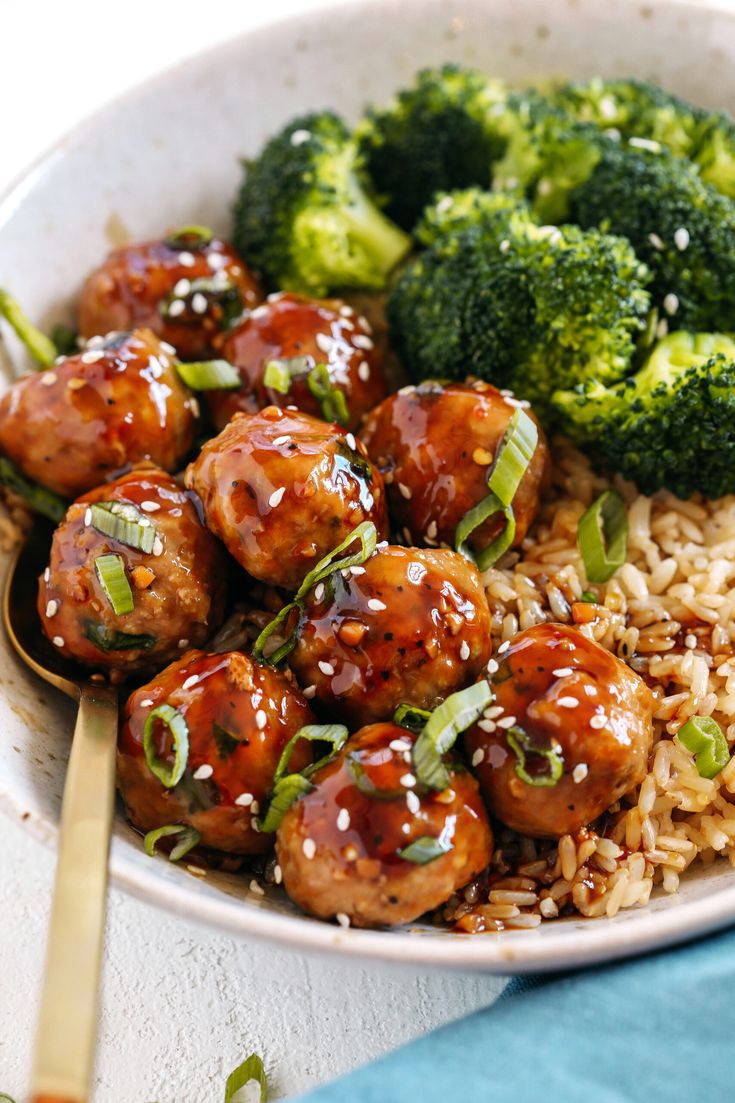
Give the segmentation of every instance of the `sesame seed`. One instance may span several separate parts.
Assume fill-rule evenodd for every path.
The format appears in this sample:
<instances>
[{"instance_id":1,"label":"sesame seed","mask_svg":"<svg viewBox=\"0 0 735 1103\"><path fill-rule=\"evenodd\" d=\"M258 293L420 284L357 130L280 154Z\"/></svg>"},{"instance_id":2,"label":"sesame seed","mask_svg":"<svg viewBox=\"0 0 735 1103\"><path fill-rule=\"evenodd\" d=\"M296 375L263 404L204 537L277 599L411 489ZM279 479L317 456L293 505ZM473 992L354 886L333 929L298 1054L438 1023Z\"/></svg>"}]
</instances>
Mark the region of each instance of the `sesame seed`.
<instances>
[{"instance_id":1,"label":"sesame seed","mask_svg":"<svg viewBox=\"0 0 735 1103\"><path fill-rule=\"evenodd\" d=\"M278 863L274 866L273 875L275 884L278 885L282 883L283 876L281 867Z\"/></svg>"},{"instance_id":2,"label":"sesame seed","mask_svg":"<svg viewBox=\"0 0 735 1103\"><path fill-rule=\"evenodd\" d=\"M348 809L344 808L341 808L337 817L337 828L341 831L347 831L350 825L350 815Z\"/></svg>"},{"instance_id":3,"label":"sesame seed","mask_svg":"<svg viewBox=\"0 0 735 1103\"><path fill-rule=\"evenodd\" d=\"M207 262L210 268L211 269L216 272L223 268L227 263L227 258L222 254L214 252L207 255Z\"/></svg>"},{"instance_id":4,"label":"sesame seed","mask_svg":"<svg viewBox=\"0 0 735 1103\"><path fill-rule=\"evenodd\" d=\"M303 689L302 693L305 699L311 699L315 696L316 690L316 685L312 684Z\"/></svg>"},{"instance_id":5,"label":"sesame seed","mask_svg":"<svg viewBox=\"0 0 735 1103\"><path fill-rule=\"evenodd\" d=\"M202 764L193 774L194 780L205 780L209 778L213 775L213 767L209 764Z\"/></svg>"},{"instance_id":6,"label":"sesame seed","mask_svg":"<svg viewBox=\"0 0 735 1103\"><path fill-rule=\"evenodd\" d=\"M163 554L163 544L160 537L156 536L154 542L152 551L153 555L157 557Z\"/></svg>"},{"instance_id":7,"label":"sesame seed","mask_svg":"<svg viewBox=\"0 0 735 1103\"><path fill-rule=\"evenodd\" d=\"M192 298L191 305L194 312L198 314L203 314L207 312L208 304L206 296L200 292L196 292Z\"/></svg>"},{"instance_id":8,"label":"sesame seed","mask_svg":"<svg viewBox=\"0 0 735 1103\"><path fill-rule=\"evenodd\" d=\"M262 886L254 879L250 881L250 891L259 896L264 896L265 892Z\"/></svg>"},{"instance_id":9,"label":"sesame seed","mask_svg":"<svg viewBox=\"0 0 735 1103\"><path fill-rule=\"evenodd\" d=\"M310 140L312 136L310 131L302 128L294 130L290 138L290 142L292 146L298 146Z\"/></svg>"},{"instance_id":10,"label":"sesame seed","mask_svg":"<svg viewBox=\"0 0 735 1103\"><path fill-rule=\"evenodd\" d=\"M588 765L585 763L581 763L576 766L572 772L572 777L575 784L582 782L587 776L589 772Z\"/></svg>"},{"instance_id":11,"label":"sesame seed","mask_svg":"<svg viewBox=\"0 0 735 1103\"><path fill-rule=\"evenodd\" d=\"M666 312L672 317L677 312L679 305L679 301L678 297L675 293L671 292L663 298L663 305Z\"/></svg>"},{"instance_id":12,"label":"sesame seed","mask_svg":"<svg viewBox=\"0 0 735 1103\"><path fill-rule=\"evenodd\" d=\"M360 362L357 372L358 376L361 381L366 382L370 379L370 369L369 365L366 361Z\"/></svg>"},{"instance_id":13,"label":"sesame seed","mask_svg":"<svg viewBox=\"0 0 735 1103\"><path fill-rule=\"evenodd\" d=\"M478 726L482 730L488 733L493 733L496 729L497 725L495 721L487 719L483 719L478 722Z\"/></svg>"},{"instance_id":14,"label":"sesame seed","mask_svg":"<svg viewBox=\"0 0 735 1103\"><path fill-rule=\"evenodd\" d=\"M374 348L374 343L370 337L364 334L355 334L352 338L352 342L355 347L364 350L369 350Z\"/></svg>"},{"instance_id":15,"label":"sesame seed","mask_svg":"<svg viewBox=\"0 0 735 1103\"><path fill-rule=\"evenodd\" d=\"M510 641L505 640L498 648L497 653L498 655L503 654L509 649L510 645Z\"/></svg>"},{"instance_id":16,"label":"sesame seed","mask_svg":"<svg viewBox=\"0 0 735 1103\"><path fill-rule=\"evenodd\" d=\"M242 807L247 807L251 805L253 801L253 794L245 792L239 795L235 800L235 804Z\"/></svg>"},{"instance_id":17,"label":"sesame seed","mask_svg":"<svg viewBox=\"0 0 735 1103\"><path fill-rule=\"evenodd\" d=\"M495 673L499 670L499 665L495 659L490 659L487 665L487 672L491 675Z\"/></svg>"},{"instance_id":18,"label":"sesame seed","mask_svg":"<svg viewBox=\"0 0 735 1103\"><path fill-rule=\"evenodd\" d=\"M256 726L259 730L263 730L266 726L267 722L267 715L263 709L258 709L255 715L255 722Z\"/></svg>"},{"instance_id":19,"label":"sesame seed","mask_svg":"<svg viewBox=\"0 0 735 1103\"><path fill-rule=\"evenodd\" d=\"M140 702L140 706L145 708L149 707L153 705L153 699L146 698Z\"/></svg>"},{"instance_id":20,"label":"sesame seed","mask_svg":"<svg viewBox=\"0 0 735 1103\"><path fill-rule=\"evenodd\" d=\"M50 579L50 569L51 568L47 567L44 572L44 580L47 584L48 583Z\"/></svg>"},{"instance_id":21,"label":"sesame seed","mask_svg":"<svg viewBox=\"0 0 735 1103\"><path fill-rule=\"evenodd\" d=\"M510 247L510 241L507 239L503 239L500 244L499 249L501 253L506 253Z\"/></svg>"},{"instance_id":22,"label":"sesame seed","mask_svg":"<svg viewBox=\"0 0 735 1103\"><path fill-rule=\"evenodd\" d=\"M161 508L161 504L157 502L150 500L146 500L141 503L141 508L144 512L149 513L157 512Z\"/></svg>"},{"instance_id":23,"label":"sesame seed","mask_svg":"<svg viewBox=\"0 0 735 1103\"><path fill-rule=\"evenodd\" d=\"M168 315L171 317L177 317L184 313L185 307L185 302L181 299L175 299L168 305Z\"/></svg>"},{"instance_id":24,"label":"sesame seed","mask_svg":"<svg viewBox=\"0 0 735 1103\"><path fill-rule=\"evenodd\" d=\"M333 344L333 340L329 335L320 332L315 335L315 342L318 348L324 353L329 354L332 350Z\"/></svg>"},{"instance_id":25,"label":"sesame seed","mask_svg":"<svg viewBox=\"0 0 735 1103\"><path fill-rule=\"evenodd\" d=\"M368 608L373 611L378 612L386 610L387 607L385 603L376 598L370 598L367 603Z\"/></svg>"},{"instance_id":26,"label":"sesame seed","mask_svg":"<svg viewBox=\"0 0 735 1103\"><path fill-rule=\"evenodd\" d=\"M351 432L346 435L345 441L348 447L352 450L356 450L357 446L355 436Z\"/></svg>"},{"instance_id":27,"label":"sesame seed","mask_svg":"<svg viewBox=\"0 0 735 1103\"><path fill-rule=\"evenodd\" d=\"M49 618L53 617L57 613L59 606L59 602L53 599L48 601L46 608L46 617Z\"/></svg>"},{"instance_id":28,"label":"sesame seed","mask_svg":"<svg viewBox=\"0 0 735 1103\"><path fill-rule=\"evenodd\" d=\"M406 794L406 802L408 810L415 815L420 811L420 800L417 794L410 790Z\"/></svg>"},{"instance_id":29,"label":"sesame seed","mask_svg":"<svg viewBox=\"0 0 735 1103\"><path fill-rule=\"evenodd\" d=\"M663 318L658 322L655 333L656 333L656 337L660 339L666 336L668 332L668 323L667 319Z\"/></svg>"},{"instance_id":30,"label":"sesame seed","mask_svg":"<svg viewBox=\"0 0 735 1103\"><path fill-rule=\"evenodd\" d=\"M505 729L509 729L516 723L516 719L515 715L510 715L498 720L497 723L498 727Z\"/></svg>"},{"instance_id":31,"label":"sesame seed","mask_svg":"<svg viewBox=\"0 0 735 1103\"><path fill-rule=\"evenodd\" d=\"M305 857L309 860L314 858L316 851L316 842L311 838L307 838L303 840L302 849Z\"/></svg>"},{"instance_id":32,"label":"sesame seed","mask_svg":"<svg viewBox=\"0 0 735 1103\"><path fill-rule=\"evenodd\" d=\"M178 280L173 289L174 296L179 297L185 297L191 292L191 284L190 280L184 277Z\"/></svg>"},{"instance_id":33,"label":"sesame seed","mask_svg":"<svg viewBox=\"0 0 735 1103\"><path fill-rule=\"evenodd\" d=\"M399 778L399 783L406 788L413 788L416 784L416 777L410 773L406 773Z\"/></svg>"},{"instance_id":34,"label":"sesame seed","mask_svg":"<svg viewBox=\"0 0 735 1103\"><path fill-rule=\"evenodd\" d=\"M178 260L181 265L185 267L193 267L195 264L195 259L192 253L188 251L182 251L178 256Z\"/></svg>"},{"instance_id":35,"label":"sesame seed","mask_svg":"<svg viewBox=\"0 0 735 1103\"><path fill-rule=\"evenodd\" d=\"M354 576L359 576L365 574L366 572L365 568L358 565L356 565L349 568L350 574Z\"/></svg>"},{"instance_id":36,"label":"sesame seed","mask_svg":"<svg viewBox=\"0 0 735 1103\"><path fill-rule=\"evenodd\" d=\"M576 698L571 696L563 696L558 699L558 703L560 707L572 709L578 707L580 701Z\"/></svg>"},{"instance_id":37,"label":"sesame seed","mask_svg":"<svg viewBox=\"0 0 735 1103\"><path fill-rule=\"evenodd\" d=\"M473 767L477 767L483 760L484 756L484 752L483 748L479 748L475 750L472 756L471 763Z\"/></svg>"},{"instance_id":38,"label":"sesame seed","mask_svg":"<svg viewBox=\"0 0 735 1103\"><path fill-rule=\"evenodd\" d=\"M64 647L64 641L63 637L59 636L54 636L52 642L55 646L60 647Z\"/></svg>"},{"instance_id":39,"label":"sesame seed","mask_svg":"<svg viewBox=\"0 0 735 1103\"><path fill-rule=\"evenodd\" d=\"M665 249L664 243L658 234L654 233L648 233L648 239L650 243L656 250L661 251Z\"/></svg>"},{"instance_id":40,"label":"sesame seed","mask_svg":"<svg viewBox=\"0 0 735 1103\"><path fill-rule=\"evenodd\" d=\"M404 499L409 500L412 498L412 491L406 484L398 482L398 488L401 494Z\"/></svg>"},{"instance_id":41,"label":"sesame seed","mask_svg":"<svg viewBox=\"0 0 735 1103\"><path fill-rule=\"evenodd\" d=\"M591 717L589 723L591 728L596 729L600 729L604 727L607 722L607 717L603 714L596 714Z\"/></svg>"},{"instance_id":42,"label":"sesame seed","mask_svg":"<svg viewBox=\"0 0 735 1103\"><path fill-rule=\"evenodd\" d=\"M182 689L185 690L190 688L199 682L199 675L193 674L186 679L182 685Z\"/></svg>"},{"instance_id":43,"label":"sesame seed","mask_svg":"<svg viewBox=\"0 0 735 1103\"><path fill-rule=\"evenodd\" d=\"M428 526L426 531L426 535L428 538L433 540L436 539L438 530L436 521L432 520Z\"/></svg>"},{"instance_id":44,"label":"sesame seed","mask_svg":"<svg viewBox=\"0 0 735 1103\"><path fill-rule=\"evenodd\" d=\"M273 440L273 446L280 446L290 441L289 435L281 435Z\"/></svg>"},{"instance_id":45,"label":"sesame seed","mask_svg":"<svg viewBox=\"0 0 735 1103\"><path fill-rule=\"evenodd\" d=\"M178 642L179 649L185 649L189 644L189 638L181 638Z\"/></svg>"},{"instance_id":46,"label":"sesame seed","mask_svg":"<svg viewBox=\"0 0 735 1103\"><path fill-rule=\"evenodd\" d=\"M488 450L478 447L473 452L472 458L475 463L481 466L487 466L493 461L493 455Z\"/></svg>"},{"instance_id":47,"label":"sesame seed","mask_svg":"<svg viewBox=\"0 0 735 1103\"><path fill-rule=\"evenodd\" d=\"M466 640L463 640L460 647L459 656L462 661L466 661L470 657L471 651L470 647Z\"/></svg>"},{"instance_id":48,"label":"sesame seed","mask_svg":"<svg viewBox=\"0 0 735 1103\"><path fill-rule=\"evenodd\" d=\"M690 633L685 636L685 644L688 649L692 649L696 648L697 644L697 638L694 634Z\"/></svg>"},{"instance_id":49,"label":"sesame seed","mask_svg":"<svg viewBox=\"0 0 735 1103\"><path fill-rule=\"evenodd\" d=\"M690 242L690 236L688 230L684 227L679 227L674 234L674 241L677 248L681 251L685 251Z\"/></svg>"},{"instance_id":50,"label":"sesame seed","mask_svg":"<svg viewBox=\"0 0 735 1103\"><path fill-rule=\"evenodd\" d=\"M104 357L104 352L100 349L93 349L84 352L80 358L81 362L85 364L93 364Z\"/></svg>"},{"instance_id":51,"label":"sesame seed","mask_svg":"<svg viewBox=\"0 0 735 1103\"><path fill-rule=\"evenodd\" d=\"M321 659L318 663L319 670L326 676L330 677L334 675L335 670L332 664Z\"/></svg>"},{"instance_id":52,"label":"sesame seed","mask_svg":"<svg viewBox=\"0 0 735 1103\"><path fill-rule=\"evenodd\" d=\"M314 598L317 603L321 602L324 596L325 592L325 586L323 582L319 582L315 588L314 593Z\"/></svg>"},{"instance_id":53,"label":"sesame seed","mask_svg":"<svg viewBox=\"0 0 735 1103\"><path fill-rule=\"evenodd\" d=\"M258 814L260 810L260 807L258 801L254 799L251 804L250 807L252 815L254 816Z\"/></svg>"},{"instance_id":54,"label":"sesame seed","mask_svg":"<svg viewBox=\"0 0 735 1103\"><path fill-rule=\"evenodd\" d=\"M41 377L41 382L43 385L50 386L57 382L57 375L53 372L49 371L44 373Z\"/></svg>"},{"instance_id":55,"label":"sesame seed","mask_svg":"<svg viewBox=\"0 0 735 1103\"><path fill-rule=\"evenodd\" d=\"M556 677L565 677L571 675L573 672L572 668L568 667L559 667L561 668L553 669L552 674Z\"/></svg>"},{"instance_id":56,"label":"sesame seed","mask_svg":"<svg viewBox=\"0 0 735 1103\"><path fill-rule=\"evenodd\" d=\"M350 928L350 921L349 917L346 913L340 912L335 914L335 918L340 927L345 928Z\"/></svg>"},{"instance_id":57,"label":"sesame seed","mask_svg":"<svg viewBox=\"0 0 735 1103\"><path fill-rule=\"evenodd\" d=\"M282 500L285 493L285 487L281 487L276 489L269 497L269 506L272 508L276 508Z\"/></svg>"},{"instance_id":58,"label":"sesame seed","mask_svg":"<svg viewBox=\"0 0 735 1103\"><path fill-rule=\"evenodd\" d=\"M161 350L170 355L176 355L176 349L169 343L161 340L160 345Z\"/></svg>"}]
</instances>

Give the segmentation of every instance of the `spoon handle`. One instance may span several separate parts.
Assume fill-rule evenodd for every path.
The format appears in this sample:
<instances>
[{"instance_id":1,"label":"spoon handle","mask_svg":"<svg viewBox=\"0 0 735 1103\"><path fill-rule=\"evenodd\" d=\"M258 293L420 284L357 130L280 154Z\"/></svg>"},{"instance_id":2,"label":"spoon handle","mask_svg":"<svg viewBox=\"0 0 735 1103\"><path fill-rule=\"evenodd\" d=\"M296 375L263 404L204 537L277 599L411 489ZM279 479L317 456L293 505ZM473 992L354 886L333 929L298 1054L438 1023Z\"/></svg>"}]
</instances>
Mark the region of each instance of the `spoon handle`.
<instances>
[{"instance_id":1,"label":"spoon handle","mask_svg":"<svg viewBox=\"0 0 735 1103\"><path fill-rule=\"evenodd\" d=\"M78 714L64 788L54 892L32 1078L31 1103L86 1103L89 1097L98 1023L98 993L105 920L109 846L113 813L118 704L116 692L108 687L81 688Z\"/></svg>"}]
</instances>

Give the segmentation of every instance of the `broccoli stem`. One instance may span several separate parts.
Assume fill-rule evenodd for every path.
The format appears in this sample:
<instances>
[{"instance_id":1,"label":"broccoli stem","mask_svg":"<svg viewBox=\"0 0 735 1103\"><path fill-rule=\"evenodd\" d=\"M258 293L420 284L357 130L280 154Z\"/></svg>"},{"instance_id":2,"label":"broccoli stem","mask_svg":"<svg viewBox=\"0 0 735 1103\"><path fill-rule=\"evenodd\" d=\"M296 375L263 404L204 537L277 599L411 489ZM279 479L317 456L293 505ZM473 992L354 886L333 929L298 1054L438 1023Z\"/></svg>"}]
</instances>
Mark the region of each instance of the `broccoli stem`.
<instances>
[{"instance_id":1,"label":"broccoli stem","mask_svg":"<svg viewBox=\"0 0 735 1103\"><path fill-rule=\"evenodd\" d=\"M58 353L55 346L51 340L31 323L22 310L18 302L5 290L0 287L0 317L4 317L27 349L32 358L43 368L51 367Z\"/></svg>"},{"instance_id":2,"label":"broccoli stem","mask_svg":"<svg viewBox=\"0 0 735 1103\"><path fill-rule=\"evenodd\" d=\"M384 276L388 275L409 250L411 246L411 238L384 216L371 200L366 196L359 182L355 179L350 191L350 203L344 207L342 212L346 221L350 238L372 262L376 270Z\"/></svg>"}]
</instances>

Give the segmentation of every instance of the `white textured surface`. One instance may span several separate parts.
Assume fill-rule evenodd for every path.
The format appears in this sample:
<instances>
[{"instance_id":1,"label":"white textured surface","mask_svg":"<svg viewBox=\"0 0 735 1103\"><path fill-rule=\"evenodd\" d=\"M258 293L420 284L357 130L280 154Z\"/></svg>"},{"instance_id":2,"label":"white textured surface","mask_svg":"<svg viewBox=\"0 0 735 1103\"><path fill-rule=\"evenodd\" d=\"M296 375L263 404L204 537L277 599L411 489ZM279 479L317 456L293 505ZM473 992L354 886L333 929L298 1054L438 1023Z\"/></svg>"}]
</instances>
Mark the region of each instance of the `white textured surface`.
<instances>
[{"instance_id":1,"label":"white textured surface","mask_svg":"<svg viewBox=\"0 0 735 1103\"><path fill-rule=\"evenodd\" d=\"M427 975L408 970L392 973L324 959L304 959L265 945L247 944L206 934L115 891L111 892L95 1103L220 1103L226 1074L253 1049L264 1055L276 1096L293 1095L319 1080L328 1079L450 1019L489 1002L506 982L500 978ZM182 0L174 7L128 0L124 6L81 2L24 4L15 0L0 0L3 47L0 69L0 102L14 107L0 114L0 191L57 136L98 105L180 57L273 16L317 6L309 0L271 0L267 5L219 0L216 20L206 17L200 4ZM53 867L52 855L4 818L0 821L0 1089L20 1102L24 1097L42 963ZM115 46L109 46L113 12Z\"/></svg>"}]
</instances>

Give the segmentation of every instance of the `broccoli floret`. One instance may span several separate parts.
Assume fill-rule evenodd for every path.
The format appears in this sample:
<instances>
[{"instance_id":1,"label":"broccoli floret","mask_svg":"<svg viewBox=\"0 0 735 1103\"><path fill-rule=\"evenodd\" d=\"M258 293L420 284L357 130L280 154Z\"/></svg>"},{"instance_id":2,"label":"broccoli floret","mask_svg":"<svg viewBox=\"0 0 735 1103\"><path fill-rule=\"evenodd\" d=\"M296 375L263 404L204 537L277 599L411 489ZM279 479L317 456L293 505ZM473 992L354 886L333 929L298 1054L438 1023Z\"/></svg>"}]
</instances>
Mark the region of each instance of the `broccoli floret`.
<instances>
[{"instance_id":1,"label":"broccoli floret","mask_svg":"<svg viewBox=\"0 0 735 1103\"><path fill-rule=\"evenodd\" d=\"M658 152L620 147L612 143L590 176L571 196L570 219L584 227L594 226L628 238L638 256L649 266L654 277L651 290L654 303L667 315L675 317L677 327L701 331L726 330L732 326L735 313L735 202L703 183L693 164L662 149Z\"/></svg>"},{"instance_id":2,"label":"broccoli floret","mask_svg":"<svg viewBox=\"0 0 735 1103\"><path fill-rule=\"evenodd\" d=\"M389 274L410 248L410 239L381 213L369 193L367 179L356 144L344 122L335 114L326 111L297 118L268 142L259 158L245 164L245 177L235 205L234 243L246 259L260 272L269 286L325 296L330 290L350 287L382 289Z\"/></svg>"},{"instance_id":3,"label":"broccoli floret","mask_svg":"<svg viewBox=\"0 0 735 1103\"><path fill-rule=\"evenodd\" d=\"M538 226L511 213L501 234L482 223L440 238L405 270L388 299L387 311L394 346L412 378L439 377L462 378L473 373L532 401L541 415L550 413L549 399L554 390L574 386L581 378L602 378L612 383L631 371L636 335L643 330L651 302L644 286L649 274L624 240L575 227Z\"/></svg>"},{"instance_id":4,"label":"broccoli floret","mask_svg":"<svg viewBox=\"0 0 735 1103\"><path fill-rule=\"evenodd\" d=\"M502 81L490 79L477 71L446 64L442 69L419 71L413 86L400 92L386 108L370 110L356 131L369 172L377 191L385 200L387 213L403 228L412 229L425 205L438 193L474 185L485 188L489 187L492 162L500 157L524 107L525 99L521 93L510 92Z\"/></svg>"},{"instance_id":5,"label":"broccoli floret","mask_svg":"<svg viewBox=\"0 0 735 1103\"><path fill-rule=\"evenodd\" d=\"M529 204L521 197L512 193L487 191L479 188L468 188L436 195L434 203L426 207L413 234L422 245L430 246L440 239L473 226L483 226L489 239L491 235L499 241L510 235L518 236L525 227L533 223Z\"/></svg>"},{"instance_id":6,"label":"broccoli floret","mask_svg":"<svg viewBox=\"0 0 735 1103\"><path fill-rule=\"evenodd\" d=\"M581 384L575 390L557 393L553 400L566 434L601 457L610 468L621 472L648 495L665 486L680 498L688 498L697 490L712 498L735 491L735 340L729 335L678 331L659 342L639 373L610 388L596 381Z\"/></svg>"}]
</instances>

